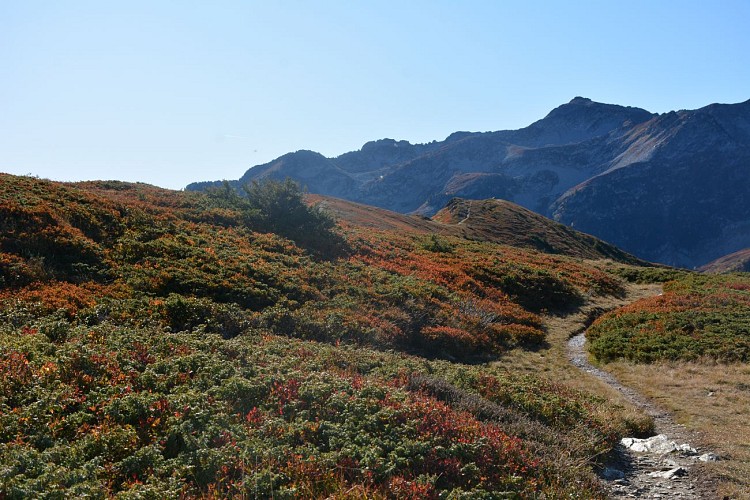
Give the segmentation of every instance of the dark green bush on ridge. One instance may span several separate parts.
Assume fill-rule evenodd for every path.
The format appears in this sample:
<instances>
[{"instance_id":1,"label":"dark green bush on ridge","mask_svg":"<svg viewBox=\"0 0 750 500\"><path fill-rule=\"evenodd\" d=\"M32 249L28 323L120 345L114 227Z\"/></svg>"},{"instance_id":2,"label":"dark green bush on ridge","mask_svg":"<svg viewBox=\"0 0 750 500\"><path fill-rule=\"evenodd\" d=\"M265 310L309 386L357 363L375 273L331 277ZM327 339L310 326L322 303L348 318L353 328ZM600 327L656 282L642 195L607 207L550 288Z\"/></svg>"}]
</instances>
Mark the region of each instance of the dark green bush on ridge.
<instances>
[{"instance_id":1,"label":"dark green bush on ridge","mask_svg":"<svg viewBox=\"0 0 750 500\"><path fill-rule=\"evenodd\" d=\"M440 253L449 253L453 252L454 246L447 241L439 237L435 234L431 234L429 238L423 243L423 248L428 251Z\"/></svg>"},{"instance_id":2,"label":"dark green bush on ridge","mask_svg":"<svg viewBox=\"0 0 750 500\"><path fill-rule=\"evenodd\" d=\"M629 282L642 284L651 283L662 283L679 279L693 273L690 271L682 269L659 266L647 267L625 266L613 266L608 270L612 273L622 277Z\"/></svg>"},{"instance_id":3,"label":"dark green bush on ridge","mask_svg":"<svg viewBox=\"0 0 750 500\"><path fill-rule=\"evenodd\" d=\"M242 224L256 231L275 233L293 240L297 244L321 256L334 256L341 253L345 248L345 241L335 230L336 224L334 219L319 206L310 206L305 203L303 193L296 182L288 178L282 182L271 179L266 179L242 186L243 196L239 194L229 183L225 182L222 187L209 189L208 196L215 208L221 208L239 210Z\"/></svg>"}]
</instances>

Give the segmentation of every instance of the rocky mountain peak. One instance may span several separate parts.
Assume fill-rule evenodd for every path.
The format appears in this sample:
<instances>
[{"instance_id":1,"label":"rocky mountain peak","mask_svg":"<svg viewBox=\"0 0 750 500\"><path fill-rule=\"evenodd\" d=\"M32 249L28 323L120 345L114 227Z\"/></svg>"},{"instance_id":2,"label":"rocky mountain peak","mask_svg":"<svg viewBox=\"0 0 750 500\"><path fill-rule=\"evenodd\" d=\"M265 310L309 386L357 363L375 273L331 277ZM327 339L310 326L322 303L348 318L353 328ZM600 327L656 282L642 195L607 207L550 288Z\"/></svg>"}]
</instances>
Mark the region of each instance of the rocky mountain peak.
<instances>
[{"instance_id":1,"label":"rocky mountain peak","mask_svg":"<svg viewBox=\"0 0 750 500\"><path fill-rule=\"evenodd\" d=\"M577 96L570 100L568 104L575 105L589 105L596 104L591 99L579 96Z\"/></svg>"},{"instance_id":2,"label":"rocky mountain peak","mask_svg":"<svg viewBox=\"0 0 750 500\"><path fill-rule=\"evenodd\" d=\"M378 140L370 141L364 144L361 149L362 152L370 152L382 150L392 148L404 147L408 147L412 145L408 141L402 140L398 141L393 139L387 138Z\"/></svg>"},{"instance_id":3,"label":"rocky mountain peak","mask_svg":"<svg viewBox=\"0 0 750 500\"><path fill-rule=\"evenodd\" d=\"M596 102L588 98L577 96L567 103L552 110L548 115L525 128L505 134L508 141L521 146L532 147L556 146L579 143L605 136L623 127L629 127L646 121L652 118L653 114L643 109Z\"/></svg>"}]
</instances>

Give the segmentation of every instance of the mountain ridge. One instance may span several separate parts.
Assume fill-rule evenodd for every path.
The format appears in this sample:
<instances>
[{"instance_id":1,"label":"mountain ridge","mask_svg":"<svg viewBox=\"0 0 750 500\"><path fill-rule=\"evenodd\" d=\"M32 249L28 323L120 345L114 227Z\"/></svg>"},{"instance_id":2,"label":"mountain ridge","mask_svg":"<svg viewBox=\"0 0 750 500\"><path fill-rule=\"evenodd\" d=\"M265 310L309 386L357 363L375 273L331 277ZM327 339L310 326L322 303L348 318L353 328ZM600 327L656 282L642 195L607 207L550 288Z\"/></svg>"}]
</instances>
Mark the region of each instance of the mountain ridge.
<instances>
[{"instance_id":1,"label":"mountain ridge","mask_svg":"<svg viewBox=\"0 0 750 500\"><path fill-rule=\"evenodd\" d=\"M743 198L750 189L750 101L734 104L711 104L695 110L681 110L658 114L636 107L600 103L584 97L575 97L525 128L490 132L455 132L443 140L419 145L387 138L366 143L361 149L330 158L307 151L292 152L264 165L252 167L233 185L268 178L297 180L312 193L325 194L404 213L435 214L454 197L473 199L502 198L604 240L646 260L688 268L697 267L722 256L750 246L750 201ZM203 189L218 182L191 183L186 189Z\"/></svg>"}]
</instances>

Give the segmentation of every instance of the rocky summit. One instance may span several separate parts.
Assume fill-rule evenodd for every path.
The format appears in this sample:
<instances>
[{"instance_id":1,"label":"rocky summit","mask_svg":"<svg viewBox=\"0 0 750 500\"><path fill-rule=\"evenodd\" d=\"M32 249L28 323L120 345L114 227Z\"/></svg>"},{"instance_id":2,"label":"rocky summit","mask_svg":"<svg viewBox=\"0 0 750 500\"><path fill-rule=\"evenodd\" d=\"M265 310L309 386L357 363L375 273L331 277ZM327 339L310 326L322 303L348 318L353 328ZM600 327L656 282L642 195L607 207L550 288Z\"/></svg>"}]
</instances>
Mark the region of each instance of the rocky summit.
<instances>
[{"instance_id":1,"label":"rocky summit","mask_svg":"<svg viewBox=\"0 0 750 500\"><path fill-rule=\"evenodd\" d=\"M477 133L457 131L444 140L422 145L388 139L369 142L360 149L331 159L310 151L291 152L269 163L250 168L235 184L266 178L295 178L312 193L326 194L405 213L433 215L455 197L471 199L498 198L508 200L574 228L596 236L643 259L691 269L750 246L750 101L738 104L714 104L698 109L655 114L639 108L600 103L578 96L527 127L517 130ZM192 183L187 189L203 189L214 182Z\"/></svg>"}]
</instances>

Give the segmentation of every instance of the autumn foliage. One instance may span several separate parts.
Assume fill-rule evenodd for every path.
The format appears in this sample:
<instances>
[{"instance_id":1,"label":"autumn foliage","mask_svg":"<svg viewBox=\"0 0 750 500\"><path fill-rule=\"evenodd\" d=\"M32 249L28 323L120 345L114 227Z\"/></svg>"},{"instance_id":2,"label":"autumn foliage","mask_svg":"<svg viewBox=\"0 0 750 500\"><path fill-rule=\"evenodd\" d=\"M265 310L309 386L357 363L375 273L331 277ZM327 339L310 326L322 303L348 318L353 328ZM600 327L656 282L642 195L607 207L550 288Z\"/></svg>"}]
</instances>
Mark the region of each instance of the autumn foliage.
<instances>
[{"instance_id":1,"label":"autumn foliage","mask_svg":"<svg viewBox=\"0 0 750 500\"><path fill-rule=\"evenodd\" d=\"M659 360L697 360L704 359L723 362L747 362L750 358L750 278L745 274L715 276L695 274L685 274L681 278L664 284L664 294L642 300L608 314L597 320L587 334L590 343L590 350L596 357L605 361L622 358L640 362L651 362Z\"/></svg>"},{"instance_id":2,"label":"autumn foliage","mask_svg":"<svg viewBox=\"0 0 750 500\"><path fill-rule=\"evenodd\" d=\"M66 184L0 174L0 497L23 498L49 492L62 496L243 497L263 498L360 497L436 498L450 494L484 496L600 496L600 491L586 463L613 444L622 428L602 416L597 399L533 377L513 377L487 365L460 364L490 360L514 349L539 348L546 337L540 314L573 309L592 294L615 295L621 292L619 280L578 260L482 242L333 223L319 207L302 208L292 186L282 187L302 221L311 216L315 224L286 224L279 215L234 194L174 192L143 185L112 182ZM466 408L433 389L446 383L465 401L474 397L481 405ZM417 387L412 382L419 373L434 382ZM580 446L571 450L565 435L576 436Z\"/></svg>"}]
</instances>

